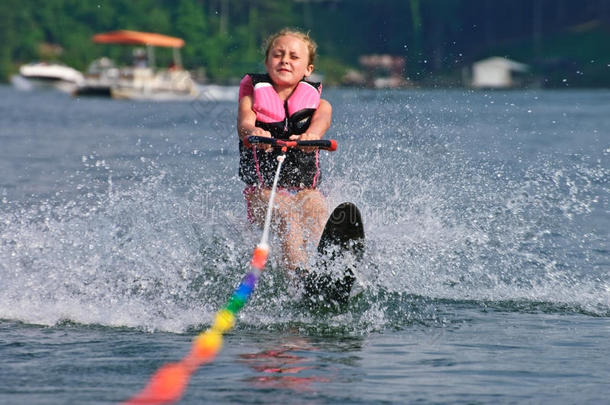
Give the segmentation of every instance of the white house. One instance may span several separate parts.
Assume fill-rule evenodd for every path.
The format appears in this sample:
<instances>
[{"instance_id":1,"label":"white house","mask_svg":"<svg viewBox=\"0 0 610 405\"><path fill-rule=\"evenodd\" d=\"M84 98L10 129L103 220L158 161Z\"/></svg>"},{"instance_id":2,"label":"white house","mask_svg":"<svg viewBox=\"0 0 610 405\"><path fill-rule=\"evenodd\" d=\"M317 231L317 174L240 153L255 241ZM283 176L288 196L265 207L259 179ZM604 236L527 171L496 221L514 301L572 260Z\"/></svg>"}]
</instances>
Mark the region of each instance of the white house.
<instances>
[{"instance_id":1,"label":"white house","mask_svg":"<svg viewBox=\"0 0 610 405\"><path fill-rule=\"evenodd\" d=\"M514 73L522 73L528 71L528 66L524 64L501 57L491 57L474 63L472 69L472 79L471 86L477 88L508 88L513 87L517 84L514 79Z\"/></svg>"}]
</instances>

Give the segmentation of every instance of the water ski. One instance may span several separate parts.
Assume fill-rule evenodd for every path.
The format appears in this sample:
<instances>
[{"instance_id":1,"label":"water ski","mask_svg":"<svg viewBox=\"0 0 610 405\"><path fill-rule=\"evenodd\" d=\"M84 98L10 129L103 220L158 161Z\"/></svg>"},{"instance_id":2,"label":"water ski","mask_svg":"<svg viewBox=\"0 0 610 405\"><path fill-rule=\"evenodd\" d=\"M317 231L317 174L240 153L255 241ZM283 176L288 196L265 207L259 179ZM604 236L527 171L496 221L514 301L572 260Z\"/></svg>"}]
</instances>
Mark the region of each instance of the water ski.
<instances>
[{"instance_id":1,"label":"water ski","mask_svg":"<svg viewBox=\"0 0 610 405\"><path fill-rule=\"evenodd\" d=\"M328 219L318 245L318 252L320 256L315 269L310 271L304 275L304 283L305 297L309 304L336 307L344 306L348 301L355 278L353 269L354 265L361 261L364 253L364 231L361 213L353 203L345 202L336 207ZM346 265L337 272L336 267Z\"/></svg>"}]
</instances>

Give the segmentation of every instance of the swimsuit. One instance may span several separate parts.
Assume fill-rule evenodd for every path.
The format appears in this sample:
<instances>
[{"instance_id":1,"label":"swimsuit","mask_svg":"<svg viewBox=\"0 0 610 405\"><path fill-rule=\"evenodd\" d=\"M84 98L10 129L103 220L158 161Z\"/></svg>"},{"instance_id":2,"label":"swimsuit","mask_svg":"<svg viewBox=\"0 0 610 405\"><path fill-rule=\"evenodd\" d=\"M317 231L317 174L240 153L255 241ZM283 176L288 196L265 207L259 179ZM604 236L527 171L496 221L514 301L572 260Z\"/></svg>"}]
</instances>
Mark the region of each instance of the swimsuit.
<instances>
[{"instance_id":1,"label":"swimsuit","mask_svg":"<svg viewBox=\"0 0 610 405\"><path fill-rule=\"evenodd\" d=\"M256 114L256 126L270 132L273 137L277 139L287 140L290 136L304 133L308 129L313 115L320 103L321 84L310 82L304 80L300 81L291 95L286 101L282 101L272 87L271 80L267 74L247 74L240 83L239 100L246 95L253 96L253 110ZM297 149L290 149L286 152L286 156L277 186L284 188L295 189L316 188L320 180L320 172L318 151L307 153ZM254 147L246 148L240 140L239 144L240 158L239 176L249 186L257 185L265 187L271 187L277 166L277 158L282 152L278 150L267 152Z\"/></svg>"}]
</instances>

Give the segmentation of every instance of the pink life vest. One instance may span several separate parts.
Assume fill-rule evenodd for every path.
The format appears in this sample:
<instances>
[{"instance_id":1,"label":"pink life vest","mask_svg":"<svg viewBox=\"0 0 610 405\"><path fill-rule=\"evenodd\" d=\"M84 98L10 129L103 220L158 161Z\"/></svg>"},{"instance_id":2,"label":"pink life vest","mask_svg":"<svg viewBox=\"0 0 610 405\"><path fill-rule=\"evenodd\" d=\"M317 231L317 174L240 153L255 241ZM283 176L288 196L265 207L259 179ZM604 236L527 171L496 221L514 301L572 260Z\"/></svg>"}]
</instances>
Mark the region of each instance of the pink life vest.
<instances>
[{"instance_id":1,"label":"pink life vest","mask_svg":"<svg viewBox=\"0 0 610 405\"><path fill-rule=\"evenodd\" d=\"M268 124L260 127L275 126L282 125L282 132L289 132L280 134L275 127L271 132L274 137L285 139L290 135L303 133L309 125L308 121L306 127L297 124L306 118L310 118L319 106L320 102L321 84L301 80L291 95L285 102L281 100L273 87L267 74L260 75L248 74L240 81L239 100L248 95L253 97L253 109L257 116L257 124Z\"/></svg>"},{"instance_id":2,"label":"pink life vest","mask_svg":"<svg viewBox=\"0 0 610 405\"><path fill-rule=\"evenodd\" d=\"M270 77L266 74L248 74L240 81L239 100L246 96L253 96L253 110L256 114L256 126L269 131L274 138L281 139L288 139L291 135L304 133L308 128L314 113L320 105L321 84L310 82L304 80L300 81L290 97L284 102L280 98L272 86ZM315 188L319 182L320 174L318 152L306 153L296 149L292 149L287 152L279 182L280 187L301 189L306 188ZM240 178L249 185L258 185L271 186L277 163L276 158L280 151L269 153L253 148L245 148L240 140Z\"/></svg>"}]
</instances>

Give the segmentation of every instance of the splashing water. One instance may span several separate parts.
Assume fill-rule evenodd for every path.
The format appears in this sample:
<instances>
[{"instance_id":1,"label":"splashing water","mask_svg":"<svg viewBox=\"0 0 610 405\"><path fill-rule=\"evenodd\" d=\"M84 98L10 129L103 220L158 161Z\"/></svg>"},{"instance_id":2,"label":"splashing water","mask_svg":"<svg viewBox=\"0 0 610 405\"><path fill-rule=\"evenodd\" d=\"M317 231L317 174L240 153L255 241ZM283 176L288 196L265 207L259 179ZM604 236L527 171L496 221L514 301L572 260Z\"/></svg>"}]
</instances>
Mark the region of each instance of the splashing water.
<instances>
[{"instance_id":1,"label":"splashing water","mask_svg":"<svg viewBox=\"0 0 610 405\"><path fill-rule=\"evenodd\" d=\"M501 106L500 113L486 115L495 104L485 95L419 93L406 97L403 92L380 97L374 93L333 93L335 110L334 135L339 141L339 151L334 156L324 156L324 188L331 208L344 201L354 201L363 211L367 241L367 257L358 274L362 293L355 297L348 312L337 314L311 314L295 304L291 288L275 258L277 238L271 241L271 269L263 275L257 293L242 312L238 327L339 329L356 334L414 323L442 324L452 317L441 309L462 303L520 311L572 311L601 316L610 316L609 254L607 248L608 148L597 158L594 153L547 150L523 151L540 139L524 139L528 107ZM83 170L64 187L78 191L27 202L3 200L0 211L1 318L50 325L65 321L179 332L209 324L215 311L224 303L244 272L260 231L247 225L239 182L235 177L237 158L235 151L205 157L207 177L201 178L199 168L176 152L147 158L147 170L139 171L115 156L104 159L94 172ZM570 131L542 123L537 135L555 131L562 137ZM552 107L529 99L519 101L554 114ZM365 117L358 113L364 108L372 112Z\"/></svg>"}]
</instances>

